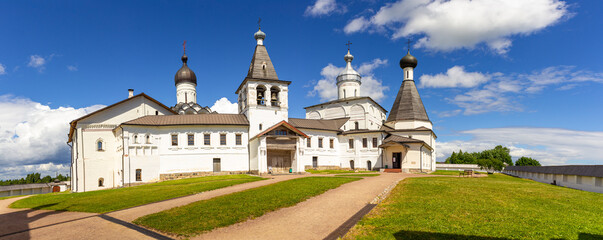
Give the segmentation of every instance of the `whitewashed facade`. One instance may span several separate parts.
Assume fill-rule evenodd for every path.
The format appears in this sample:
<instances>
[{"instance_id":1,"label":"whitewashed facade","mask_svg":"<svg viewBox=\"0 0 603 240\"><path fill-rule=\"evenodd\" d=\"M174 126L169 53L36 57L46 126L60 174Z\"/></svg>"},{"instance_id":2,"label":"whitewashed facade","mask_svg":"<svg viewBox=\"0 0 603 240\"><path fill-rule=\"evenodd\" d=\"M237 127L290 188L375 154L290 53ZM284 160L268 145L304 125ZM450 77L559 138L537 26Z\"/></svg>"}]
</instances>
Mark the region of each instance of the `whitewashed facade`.
<instances>
[{"instance_id":1,"label":"whitewashed facade","mask_svg":"<svg viewBox=\"0 0 603 240\"><path fill-rule=\"evenodd\" d=\"M405 171L435 171L435 135L412 79L412 68L406 66L403 84L389 117L387 111L370 97L362 96L360 92L361 76L352 67L353 56L348 52L344 57L346 68L338 77L338 99L305 108L307 113L304 119L288 118L288 92L291 82L279 79L264 45L265 34L259 30L255 35L257 43L248 73L236 91L238 102L238 114L217 114L197 104L196 93L197 80L193 71L188 68L186 55L182 56L183 65L175 77L177 104L170 108L143 93L135 95L130 91L127 99L75 120L71 124L68 143L72 146L72 191L79 192L127 186L176 178L213 174L248 173L257 174L293 172L300 173L309 168L322 169L359 169ZM409 98L412 103L406 103Z\"/></svg>"}]
</instances>

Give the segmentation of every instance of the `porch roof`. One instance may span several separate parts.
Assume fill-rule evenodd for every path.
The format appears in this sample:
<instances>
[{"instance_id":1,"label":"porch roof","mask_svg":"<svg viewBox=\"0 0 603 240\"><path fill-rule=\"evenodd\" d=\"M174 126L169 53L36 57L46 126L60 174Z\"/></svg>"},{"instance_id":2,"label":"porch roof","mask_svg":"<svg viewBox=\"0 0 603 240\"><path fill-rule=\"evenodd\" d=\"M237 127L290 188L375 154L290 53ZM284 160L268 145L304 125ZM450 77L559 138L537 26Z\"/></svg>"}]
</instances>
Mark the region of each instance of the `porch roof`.
<instances>
[{"instance_id":1,"label":"porch roof","mask_svg":"<svg viewBox=\"0 0 603 240\"><path fill-rule=\"evenodd\" d=\"M287 122L283 120L283 121L280 122L276 124L262 132L250 139L250 141L260 137L261 136L266 134L280 126L282 126L306 138L309 138L309 136L308 136L304 133Z\"/></svg>"}]
</instances>

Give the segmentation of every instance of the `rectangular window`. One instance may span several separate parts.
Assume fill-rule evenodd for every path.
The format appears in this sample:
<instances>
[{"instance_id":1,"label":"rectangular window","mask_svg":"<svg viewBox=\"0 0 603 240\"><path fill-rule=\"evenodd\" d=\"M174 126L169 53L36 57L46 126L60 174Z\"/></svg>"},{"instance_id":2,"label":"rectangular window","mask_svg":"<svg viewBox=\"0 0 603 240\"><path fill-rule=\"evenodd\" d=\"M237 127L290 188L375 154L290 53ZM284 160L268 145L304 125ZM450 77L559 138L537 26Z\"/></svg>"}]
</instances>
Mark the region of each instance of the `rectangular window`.
<instances>
[{"instance_id":1,"label":"rectangular window","mask_svg":"<svg viewBox=\"0 0 603 240\"><path fill-rule=\"evenodd\" d=\"M143 170L139 169L136 169L136 181L142 181L142 176L141 171Z\"/></svg>"},{"instance_id":2,"label":"rectangular window","mask_svg":"<svg viewBox=\"0 0 603 240\"><path fill-rule=\"evenodd\" d=\"M373 148L377 148L378 146L378 139L377 138L373 138L372 141Z\"/></svg>"},{"instance_id":3,"label":"rectangular window","mask_svg":"<svg viewBox=\"0 0 603 240\"><path fill-rule=\"evenodd\" d=\"M349 149L353 149L354 147L354 140L355 139L351 138L349 140Z\"/></svg>"},{"instance_id":4,"label":"rectangular window","mask_svg":"<svg viewBox=\"0 0 603 240\"><path fill-rule=\"evenodd\" d=\"M211 135L209 133L205 133L204 136L204 145L211 145Z\"/></svg>"},{"instance_id":5,"label":"rectangular window","mask_svg":"<svg viewBox=\"0 0 603 240\"><path fill-rule=\"evenodd\" d=\"M602 187L603 183L603 178L599 177L596 177L595 180L595 186L598 187Z\"/></svg>"},{"instance_id":6,"label":"rectangular window","mask_svg":"<svg viewBox=\"0 0 603 240\"><path fill-rule=\"evenodd\" d=\"M368 142L367 138L363 138L362 140L363 148L367 148L368 146Z\"/></svg>"},{"instance_id":7,"label":"rectangular window","mask_svg":"<svg viewBox=\"0 0 603 240\"><path fill-rule=\"evenodd\" d=\"M287 131L285 130L275 130L275 135L280 135L285 136L287 135Z\"/></svg>"},{"instance_id":8,"label":"rectangular window","mask_svg":"<svg viewBox=\"0 0 603 240\"><path fill-rule=\"evenodd\" d=\"M222 133L224 134L220 134L220 145L226 145L226 134Z\"/></svg>"},{"instance_id":9,"label":"rectangular window","mask_svg":"<svg viewBox=\"0 0 603 240\"><path fill-rule=\"evenodd\" d=\"M307 148L311 148L311 137L310 137L306 139L307 147Z\"/></svg>"},{"instance_id":10,"label":"rectangular window","mask_svg":"<svg viewBox=\"0 0 603 240\"><path fill-rule=\"evenodd\" d=\"M236 145L242 145L242 135L240 134L236 134Z\"/></svg>"},{"instance_id":11,"label":"rectangular window","mask_svg":"<svg viewBox=\"0 0 603 240\"><path fill-rule=\"evenodd\" d=\"M188 145L190 146L194 146L194 134L189 134L187 135Z\"/></svg>"},{"instance_id":12,"label":"rectangular window","mask_svg":"<svg viewBox=\"0 0 603 240\"><path fill-rule=\"evenodd\" d=\"M178 146L178 135L176 134L172 134L171 137L172 146Z\"/></svg>"},{"instance_id":13,"label":"rectangular window","mask_svg":"<svg viewBox=\"0 0 603 240\"><path fill-rule=\"evenodd\" d=\"M329 142L330 148L333 149L334 147L334 139L330 139Z\"/></svg>"},{"instance_id":14,"label":"rectangular window","mask_svg":"<svg viewBox=\"0 0 603 240\"><path fill-rule=\"evenodd\" d=\"M319 148L323 148L323 138L319 138L318 141L318 146Z\"/></svg>"}]
</instances>

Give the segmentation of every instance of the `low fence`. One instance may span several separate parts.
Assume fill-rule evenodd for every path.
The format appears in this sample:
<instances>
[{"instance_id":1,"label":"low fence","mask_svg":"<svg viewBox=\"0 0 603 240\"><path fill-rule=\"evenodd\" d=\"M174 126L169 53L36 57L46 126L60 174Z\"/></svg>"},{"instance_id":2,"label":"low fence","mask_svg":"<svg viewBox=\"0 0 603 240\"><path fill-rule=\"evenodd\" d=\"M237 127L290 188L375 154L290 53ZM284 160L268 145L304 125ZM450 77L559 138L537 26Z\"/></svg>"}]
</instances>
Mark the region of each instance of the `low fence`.
<instances>
[{"instance_id":1,"label":"low fence","mask_svg":"<svg viewBox=\"0 0 603 240\"><path fill-rule=\"evenodd\" d=\"M436 164L436 170L451 170L462 171L467 170L482 171L478 165L476 164L438 164L440 163Z\"/></svg>"},{"instance_id":2,"label":"low fence","mask_svg":"<svg viewBox=\"0 0 603 240\"><path fill-rule=\"evenodd\" d=\"M65 182L49 183L22 184L0 186L0 197L14 196L19 195L24 195L41 194L53 192L62 192L68 190L70 185L70 181L63 181Z\"/></svg>"},{"instance_id":3,"label":"low fence","mask_svg":"<svg viewBox=\"0 0 603 240\"><path fill-rule=\"evenodd\" d=\"M514 176L529 179L540 182L577 189L586 191L603 193L603 165L569 165L565 166L512 166L506 167L503 171L503 173Z\"/></svg>"}]
</instances>

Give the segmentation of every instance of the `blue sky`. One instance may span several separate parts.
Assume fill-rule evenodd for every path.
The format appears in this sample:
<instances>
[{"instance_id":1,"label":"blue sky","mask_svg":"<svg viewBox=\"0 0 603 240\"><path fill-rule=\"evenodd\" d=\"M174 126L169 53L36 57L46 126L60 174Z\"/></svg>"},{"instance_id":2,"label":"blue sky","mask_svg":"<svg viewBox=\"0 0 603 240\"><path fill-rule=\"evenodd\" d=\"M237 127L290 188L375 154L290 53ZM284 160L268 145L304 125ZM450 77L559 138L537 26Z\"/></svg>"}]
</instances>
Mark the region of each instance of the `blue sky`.
<instances>
[{"instance_id":1,"label":"blue sky","mask_svg":"<svg viewBox=\"0 0 603 240\"><path fill-rule=\"evenodd\" d=\"M134 88L136 93L144 92L169 106L174 105L176 100L173 76L181 66L182 42L186 39L189 64L198 77L198 102L223 112L231 109L236 99L234 92L245 76L255 44L253 34L257 29L258 16L262 18L262 29L267 35L265 43L280 78L290 81L290 117L304 117L304 107L333 99L334 77L343 66L347 40L352 42L353 65L363 74L363 93L372 97L389 111L402 80L398 61L406 52L406 39L413 39L412 54L418 58L415 80L438 137L438 162L457 149L478 151L501 144L511 148L513 157L531 156L548 165L567 164L603 164L603 95L602 2L545 0L523 1L467 1L461 0L441 1L423 0L369 1L313 0L306 1L4 1L0 3L0 115L0 179L21 176L29 171L64 172L68 169L69 153L66 143L67 123L76 117L127 97L127 88Z\"/></svg>"}]
</instances>

